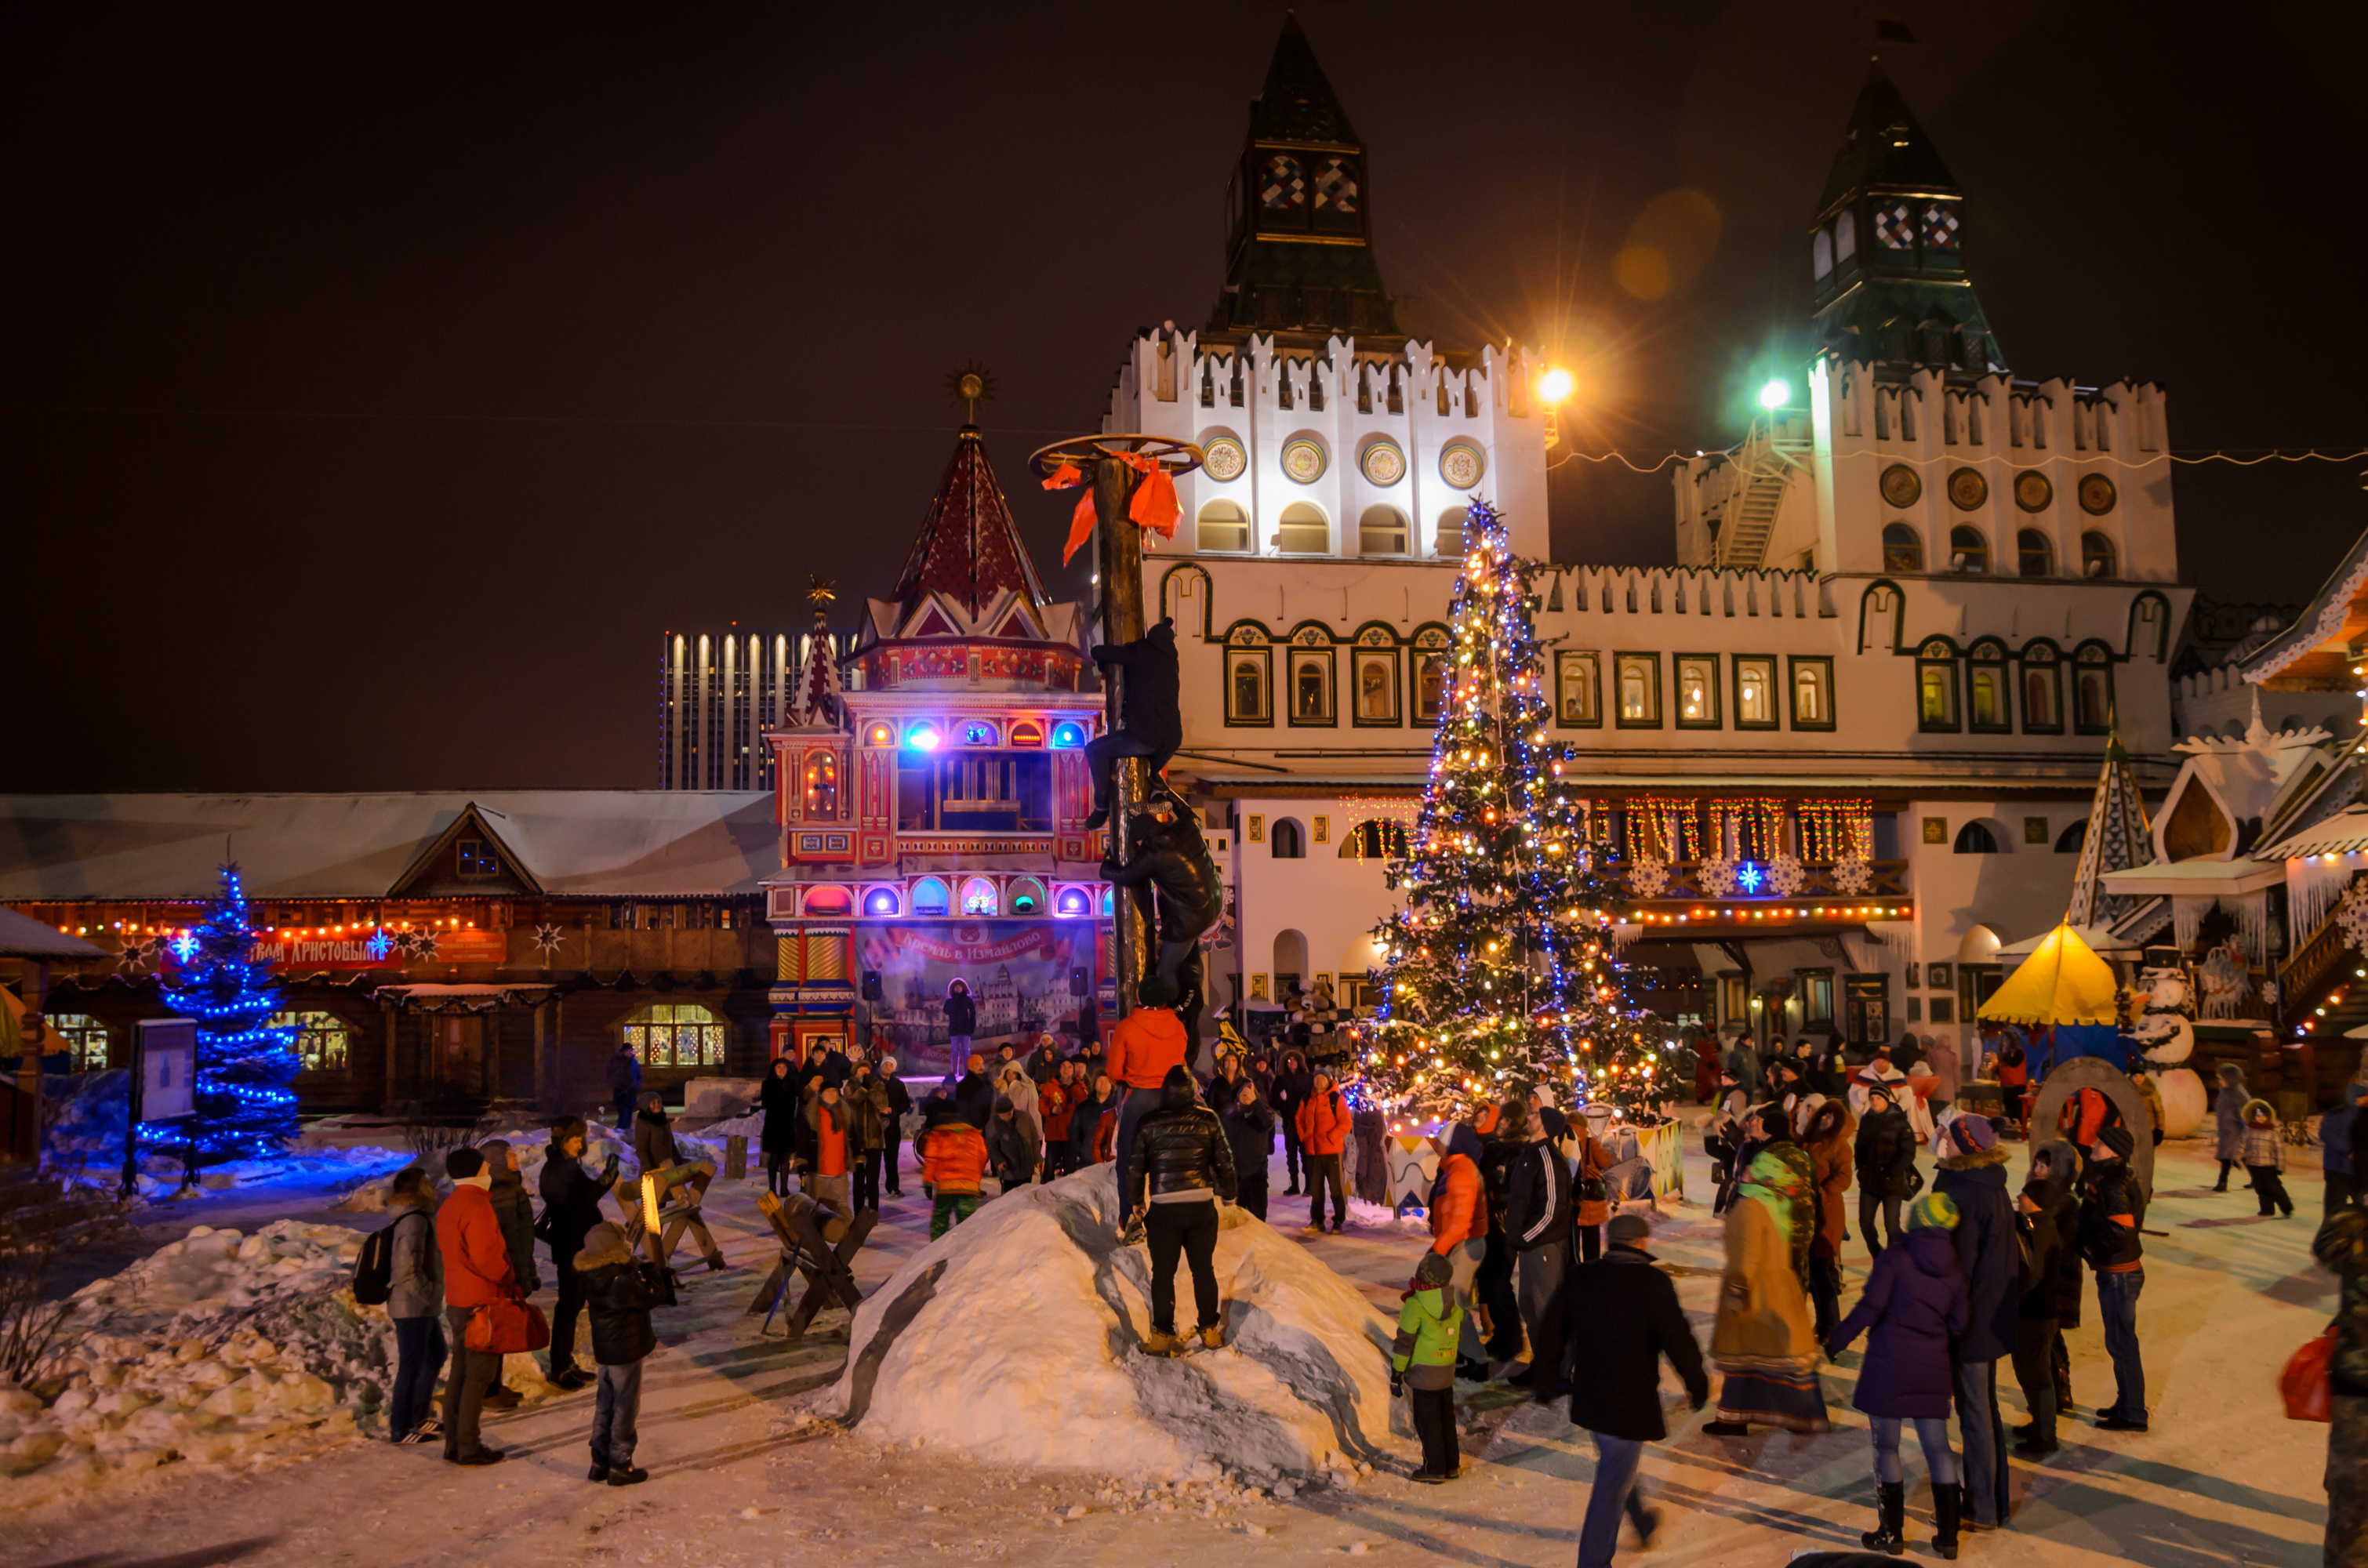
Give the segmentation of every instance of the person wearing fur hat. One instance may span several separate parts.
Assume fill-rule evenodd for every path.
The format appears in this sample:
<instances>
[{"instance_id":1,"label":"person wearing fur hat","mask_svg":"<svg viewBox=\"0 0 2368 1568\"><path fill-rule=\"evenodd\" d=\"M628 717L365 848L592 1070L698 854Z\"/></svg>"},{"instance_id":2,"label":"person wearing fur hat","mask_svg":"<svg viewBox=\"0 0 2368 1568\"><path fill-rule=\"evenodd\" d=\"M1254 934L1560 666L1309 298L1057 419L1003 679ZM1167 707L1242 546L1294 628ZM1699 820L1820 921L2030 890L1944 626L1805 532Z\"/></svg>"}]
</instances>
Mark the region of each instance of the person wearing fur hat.
<instances>
[{"instance_id":1,"label":"person wearing fur hat","mask_svg":"<svg viewBox=\"0 0 2368 1568\"><path fill-rule=\"evenodd\" d=\"M483 1446L478 1434L485 1391L500 1373L501 1355L468 1348L465 1335L472 1312L500 1301L522 1297L489 1195L493 1178L479 1150L463 1147L448 1152L445 1167L454 1187L438 1210L435 1228L442 1263L447 1325L452 1358L443 1403L444 1455L448 1460L469 1466L491 1465L503 1460L503 1451Z\"/></svg>"},{"instance_id":2,"label":"person wearing fur hat","mask_svg":"<svg viewBox=\"0 0 2368 1568\"><path fill-rule=\"evenodd\" d=\"M1818 1350L1804 1287L1793 1263L1793 1226L1811 1215L1808 1189L1791 1165L1772 1151L1762 1151L1747 1167L1725 1221L1725 1261L1712 1345L1712 1359L1724 1375L1716 1419L1702 1430L1718 1436L1742 1436L1752 1423L1780 1426L1799 1434L1829 1430L1816 1366Z\"/></svg>"},{"instance_id":3,"label":"person wearing fur hat","mask_svg":"<svg viewBox=\"0 0 2368 1568\"><path fill-rule=\"evenodd\" d=\"M2243 1155L2243 1109L2250 1096L2240 1064L2226 1061L2217 1069L2218 1085L2214 1103L2219 1176L2213 1191L2226 1192L2229 1175Z\"/></svg>"},{"instance_id":4,"label":"person wearing fur hat","mask_svg":"<svg viewBox=\"0 0 2368 1568\"><path fill-rule=\"evenodd\" d=\"M1411 1478L1432 1484L1456 1479L1461 1470L1454 1423L1452 1384L1465 1312L1451 1285L1452 1268L1447 1258L1434 1252L1423 1254L1412 1282L1405 1292L1391 1358L1392 1395L1410 1391L1411 1416L1423 1449L1424 1463Z\"/></svg>"},{"instance_id":5,"label":"person wearing fur hat","mask_svg":"<svg viewBox=\"0 0 2368 1568\"><path fill-rule=\"evenodd\" d=\"M2109 1126L2100 1130L2088 1164L2078 1235L2080 1251L2094 1273L2106 1346L2115 1367L2116 1398L2100 1415L2096 1424L2101 1429L2144 1432L2149 1427L2142 1353L2135 1324L2136 1305L2145 1283L2141 1226L2145 1198L2128 1164L2135 1142L2126 1127Z\"/></svg>"},{"instance_id":6,"label":"person wearing fur hat","mask_svg":"<svg viewBox=\"0 0 2368 1568\"><path fill-rule=\"evenodd\" d=\"M2059 1198L2053 1175L2035 1175L2025 1183L2018 1200L2016 1221L2021 1254L2021 1279L2012 1367L2032 1418L2015 1449L2029 1458L2043 1458L2056 1451L2056 1391L2051 1357L2059 1332L2056 1318L2063 1244L2054 1222Z\"/></svg>"},{"instance_id":7,"label":"person wearing fur hat","mask_svg":"<svg viewBox=\"0 0 2368 1568\"><path fill-rule=\"evenodd\" d=\"M2282 1180L2286 1160L2281 1127L2273 1108L2266 1101L2255 1097L2245 1105L2241 1156L2259 1199L2259 1216L2267 1218L2276 1211L2291 1219L2295 1207Z\"/></svg>"},{"instance_id":8,"label":"person wearing fur hat","mask_svg":"<svg viewBox=\"0 0 2368 1568\"><path fill-rule=\"evenodd\" d=\"M1829 1098L1810 1113L1802 1143L1813 1159L1816 1210L1809 1259L1810 1285L1816 1335L1821 1341L1830 1335L1839 1316L1840 1247L1847 1239L1847 1194L1854 1176L1852 1141L1856 1124L1844 1101Z\"/></svg>"},{"instance_id":9,"label":"person wearing fur hat","mask_svg":"<svg viewBox=\"0 0 2368 1568\"><path fill-rule=\"evenodd\" d=\"M660 1283L651 1278L657 1266L636 1262L620 1227L604 1221L588 1232L572 1264L586 1288L593 1350L598 1370L587 1480L620 1487L647 1480L647 1471L633 1464L642 1387L642 1362L656 1348L651 1311L660 1299Z\"/></svg>"},{"instance_id":10,"label":"person wearing fur hat","mask_svg":"<svg viewBox=\"0 0 2368 1568\"><path fill-rule=\"evenodd\" d=\"M1583 1337L1588 1348L1588 1375L1570 1378L1570 1420L1591 1434L1599 1458L1581 1531L1578 1562L1582 1568L1602 1568L1611 1562L1623 1511L1636 1528L1641 1546L1649 1546L1661 1520L1658 1511L1647 1507L1635 1480L1643 1445L1667 1437L1658 1388L1660 1361L1665 1358L1685 1385L1691 1410L1702 1410L1711 1390L1699 1346L1669 1278L1656 1267L1647 1248L1651 1227L1642 1216L1621 1215L1608 1221L1605 1256L1574 1269L1565 1293L1563 1343L1572 1347Z\"/></svg>"},{"instance_id":11,"label":"person wearing fur hat","mask_svg":"<svg viewBox=\"0 0 2368 1568\"><path fill-rule=\"evenodd\" d=\"M1877 1256L1860 1301L1825 1342L1828 1354L1838 1358L1862 1331L1870 1335L1852 1403L1871 1418L1878 1498L1878 1528L1861 1536L1864 1547L1896 1556L1905 1549L1905 1481L1899 1455L1903 1422L1912 1422L1932 1481L1936 1522L1935 1549L1942 1558L1954 1559L1964 1498L1946 1431L1952 1390L1951 1345L1968 1329L1969 1305L1953 1232L1961 1221L1955 1205L1946 1194L1936 1190L1917 1200L1908 1211L1907 1238Z\"/></svg>"},{"instance_id":12,"label":"person wearing fur hat","mask_svg":"<svg viewBox=\"0 0 2368 1568\"><path fill-rule=\"evenodd\" d=\"M1996 1529L2005 1521L2009 1506L2004 1421L1997 1400L1997 1364L2014 1351L2021 1294L2021 1251L2004 1170L2008 1156L1988 1118L1964 1114L1949 1121L1938 1138L1939 1166L1932 1190L1952 1199L1960 1218L1952 1232L1968 1297L1968 1323L1953 1345L1957 1412L1964 1452L1965 1525L1975 1530Z\"/></svg>"}]
</instances>

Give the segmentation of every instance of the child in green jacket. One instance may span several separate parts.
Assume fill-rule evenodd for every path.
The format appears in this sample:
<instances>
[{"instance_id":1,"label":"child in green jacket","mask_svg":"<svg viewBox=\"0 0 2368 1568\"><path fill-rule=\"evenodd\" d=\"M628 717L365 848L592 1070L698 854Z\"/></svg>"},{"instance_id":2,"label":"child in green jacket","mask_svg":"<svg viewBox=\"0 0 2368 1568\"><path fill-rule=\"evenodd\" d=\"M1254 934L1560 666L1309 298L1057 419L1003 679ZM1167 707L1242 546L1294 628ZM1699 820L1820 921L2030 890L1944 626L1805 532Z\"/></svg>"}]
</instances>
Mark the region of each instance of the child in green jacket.
<instances>
[{"instance_id":1,"label":"child in green jacket","mask_svg":"<svg viewBox=\"0 0 2368 1568\"><path fill-rule=\"evenodd\" d=\"M1452 1268L1445 1256L1427 1251L1419 1264L1412 1285L1405 1293L1392 1359L1391 1389L1394 1396L1411 1385L1411 1415L1423 1447L1424 1463L1412 1479L1433 1484L1453 1480L1461 1471L1453 1422L1453 1372L1464 1312L1448 1290Z\"/></svg>"}]
</instances>

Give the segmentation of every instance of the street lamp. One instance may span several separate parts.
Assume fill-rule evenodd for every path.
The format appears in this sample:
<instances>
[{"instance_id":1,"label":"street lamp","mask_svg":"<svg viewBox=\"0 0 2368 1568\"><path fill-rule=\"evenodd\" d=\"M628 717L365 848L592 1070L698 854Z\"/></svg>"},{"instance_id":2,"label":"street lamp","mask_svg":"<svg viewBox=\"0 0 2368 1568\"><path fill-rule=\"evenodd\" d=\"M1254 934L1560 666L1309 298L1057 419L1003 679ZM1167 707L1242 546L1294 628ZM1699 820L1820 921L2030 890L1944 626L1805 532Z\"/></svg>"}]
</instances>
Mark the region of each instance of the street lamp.
<instances>
[{"instance_id":1,"label":"street lamp","mask_svg":"<svg viewBox=\"0 0 2368 1568\"><path fill-rule=\"evenodd\" d=\"M1544 446L1549 449L1559 443L1558 414L1559 404L1569 398L1574 389L1574 379L1565 369L1553 368L1543 373L1535 390L1544 411Z\"/></svg>"},{"instance_id":2,"label":"street lamp","mask_svg":"<svg viewBox=\"0 0 2368 1568\"><path fill-rule=\"evenodd\" d=\"M1789 403L1792 390L1788 382L1780 377L1770 381L1763 385L1759 393L1759 402L1762 408L1770 412L1782 409Z\"/></svg>"}]
</instances>

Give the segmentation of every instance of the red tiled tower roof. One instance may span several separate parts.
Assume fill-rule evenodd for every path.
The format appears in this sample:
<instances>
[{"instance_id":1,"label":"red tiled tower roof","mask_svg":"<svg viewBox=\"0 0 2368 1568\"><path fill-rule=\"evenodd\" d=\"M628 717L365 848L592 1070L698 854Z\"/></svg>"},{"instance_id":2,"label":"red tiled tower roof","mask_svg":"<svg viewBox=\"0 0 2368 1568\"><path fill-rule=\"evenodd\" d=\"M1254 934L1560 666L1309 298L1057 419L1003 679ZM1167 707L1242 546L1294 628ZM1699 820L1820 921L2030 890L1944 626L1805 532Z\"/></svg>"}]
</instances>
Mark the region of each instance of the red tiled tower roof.
<instances>
[{"instance_id":1,"label":"red tiled tower roof","mask_svg":"<svg viewBox=\"0 0 2368 1568\"><path fill-rule=\"evenodd\" d=\"M1033 609L1044 607L1048 598L1019 535L976 426L965 426L894 592L894 600L907 613L930 593L942 594L975 615L1006 588L1018 592Z\"/></svg>"}]
</instances>

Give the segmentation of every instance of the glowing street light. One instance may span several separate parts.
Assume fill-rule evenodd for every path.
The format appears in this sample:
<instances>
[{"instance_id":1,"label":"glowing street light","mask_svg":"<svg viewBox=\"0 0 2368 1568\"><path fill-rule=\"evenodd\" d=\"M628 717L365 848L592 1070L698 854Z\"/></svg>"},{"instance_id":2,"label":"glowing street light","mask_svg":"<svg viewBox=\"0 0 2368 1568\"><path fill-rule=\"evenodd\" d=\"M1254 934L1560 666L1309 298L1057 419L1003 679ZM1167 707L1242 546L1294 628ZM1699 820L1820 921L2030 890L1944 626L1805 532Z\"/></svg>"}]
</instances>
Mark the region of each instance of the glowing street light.
<instances>
[{"instance_id":1,"label":"glowing street light","mask_svg":"<svg viewBox=\"0 0 2368 1568\"><path fill-rule=\"evenodd\" d=\"M1770 380L1760 390L1758 400L1763 408L1771 412L1781 409L1789 403L1792 390L1788 382L1781 378Z\"/></svg>"},{"instance_id":2,"label":"glowing street light","mask_svg":"<svg viewBox=\"0 0 2368 1568\"><path fill-rule=\"evenodd\" d=\"M1574 379L1567 370L1556 367L1547 370L1538 381L1536 391L1543 409L1543 445L1549 449L1559 444L1559 404L1570 397L1574 389Z\"/></svg>"}]
</instances>

